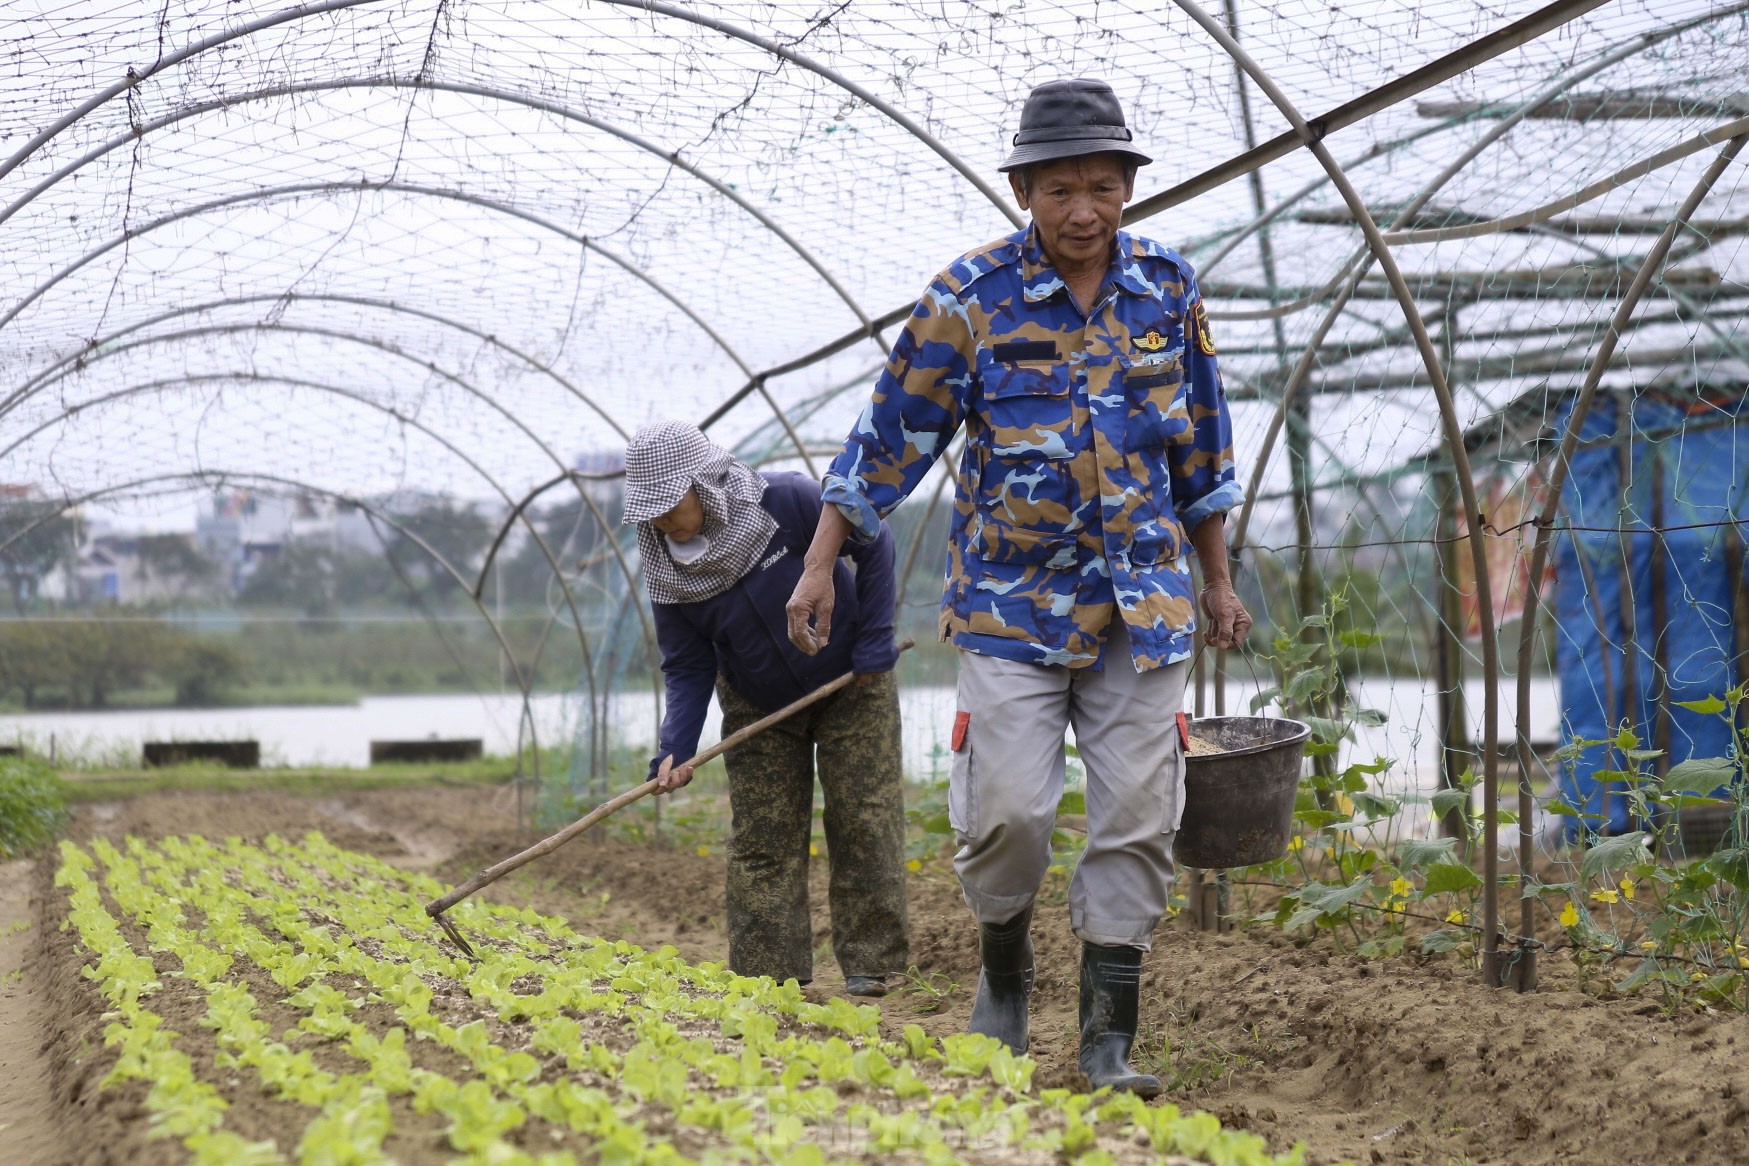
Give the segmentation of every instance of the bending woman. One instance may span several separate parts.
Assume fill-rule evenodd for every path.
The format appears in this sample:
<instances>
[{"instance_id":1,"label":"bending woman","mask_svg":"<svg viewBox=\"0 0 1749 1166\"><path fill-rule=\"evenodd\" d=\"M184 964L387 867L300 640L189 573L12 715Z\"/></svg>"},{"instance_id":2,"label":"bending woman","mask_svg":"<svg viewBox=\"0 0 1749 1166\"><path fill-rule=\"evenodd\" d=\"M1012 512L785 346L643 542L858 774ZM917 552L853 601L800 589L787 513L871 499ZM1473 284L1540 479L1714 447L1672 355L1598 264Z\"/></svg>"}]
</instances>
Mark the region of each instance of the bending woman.
<instances>
[{"instance_id":1,"label":"bending woman","mask_svg":"<svg viewBox=\"0 0 1749 1166\"><path fill-rule=\"evenodd\" d=\"M651 772L666 793L686 784L713 688L722 707L724 737L851 670L857 681L725 754L733 824L727 878L729 967L738 974L811 981L813 948L807 882L816 765L824 797L824 829L830 866L829 898L834 952L852 995L884 996L887 977L908 967L899 717L895 676L893 540L889 530L837 560L833 574L837 605L827 647L809 657L789 643L786 609L822 508L819 483L796 473L755 473L688 424L669 421L640 427L627 446L624 522L634 523L663 660L667 707Z\"/></svg>"}]
</instances>

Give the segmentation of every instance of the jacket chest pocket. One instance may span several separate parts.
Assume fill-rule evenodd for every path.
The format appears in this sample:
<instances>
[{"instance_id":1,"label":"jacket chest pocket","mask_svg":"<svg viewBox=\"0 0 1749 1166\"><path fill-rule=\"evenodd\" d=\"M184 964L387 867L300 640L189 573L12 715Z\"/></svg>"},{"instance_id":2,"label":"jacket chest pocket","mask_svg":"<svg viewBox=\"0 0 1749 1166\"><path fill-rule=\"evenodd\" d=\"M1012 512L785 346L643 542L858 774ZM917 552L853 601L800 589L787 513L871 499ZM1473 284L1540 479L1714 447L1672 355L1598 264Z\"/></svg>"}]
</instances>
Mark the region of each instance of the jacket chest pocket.
<instances>
[{"instance_id":1,"label":"jacket chest pocket","mask_svg":"<svg viewBox=\"0 0 1749 1166\"><path fill-rule=\"evenodd\" d=\"M1194 443L1195 436L1188 405L1181 350L1166 361L1145 363L1132 361L1126 363L1124 374L1126 453L1157 452L1170 445L1188 445Z\"/></svg>"},{"instance_id":2,"label":"jacket chest pocket","mask_svg":"<svg viewBox=\"0 0 1749 1166\"><path fill-rule=\"evenodd\" d=\"M1056 359L1040 360L997 361L980 352L981 405L989 433L989 452L993 457L1009 459L1066 459L1072 456L1070 444L1072 421L1068 362Z\"/></svg>"}]
</instances>

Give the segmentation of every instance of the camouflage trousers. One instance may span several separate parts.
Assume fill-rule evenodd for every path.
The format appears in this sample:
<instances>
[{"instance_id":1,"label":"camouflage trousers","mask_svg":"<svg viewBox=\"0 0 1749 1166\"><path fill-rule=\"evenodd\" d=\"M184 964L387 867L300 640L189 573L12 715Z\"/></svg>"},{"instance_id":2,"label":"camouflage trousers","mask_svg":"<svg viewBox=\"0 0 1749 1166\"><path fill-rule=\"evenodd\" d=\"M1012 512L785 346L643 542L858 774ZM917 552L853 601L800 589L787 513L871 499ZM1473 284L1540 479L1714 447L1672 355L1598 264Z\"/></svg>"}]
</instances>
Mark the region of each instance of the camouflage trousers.
<instances>
[{"instance_id":1,"label":"camouflage trousers","mask_svg":"<svg viewBox=\"0 0 1749 1166\"><path fill-rule=\"evenodd\" d=\"M843 975L885 976L909 966L903 845L904 825L899 712L896 677L887 672L866 683L854 683L726 753L733 824L728 858L727 899L730 968L738 974L810 981L814 962L807 881L816 765L824 799L823 823L830 869L829 900L834 952ZM723 712L724 737L765 714L719 678L717 693Z\"/></svg>"}]
</instances>

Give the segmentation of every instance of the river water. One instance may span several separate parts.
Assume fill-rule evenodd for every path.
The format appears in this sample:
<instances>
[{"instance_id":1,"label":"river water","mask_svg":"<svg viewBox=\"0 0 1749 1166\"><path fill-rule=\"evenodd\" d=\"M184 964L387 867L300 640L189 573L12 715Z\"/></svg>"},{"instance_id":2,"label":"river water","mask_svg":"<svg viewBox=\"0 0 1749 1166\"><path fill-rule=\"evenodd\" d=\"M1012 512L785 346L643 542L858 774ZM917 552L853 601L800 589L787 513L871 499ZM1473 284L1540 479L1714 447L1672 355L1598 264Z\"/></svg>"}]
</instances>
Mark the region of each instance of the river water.
<instances>
[{"instance_id":1,"label":"river water","mask_svg":"<svg viewBox=\"0 0 1749 1166\"><path fill-rule=\"evenodd\" d=\"M266 765L365 766L372 739L482 738L487 754L508 754L516 747L522 702L516 695L389 695L365 697L358 704L100 712L44 712L0 716L0 744L19 740L46 754L52 740L58 757L115 765L137 765L141 743L148 740L257 739ZM1382 727L1357 729L1357 740L1345 749L1345 759L1391 758L1396 764L1383 783L1391 789L1428 788L1436 771L1435 692L1418 678L1370 677L1351 684L1356 704L1381 710L1388 719ZM948 686L915 686L902 689L905 770L920 780L946 774L945 746L954 714L954 691ZM654 740L654 695L647 690L617 694L612 703L613 742L642 748ZM541 744L565 744L573 738L581 704L572 694L539 694L530 701L530 718ZM1552 740L1558 732L1558 697L1553 680L1539 677L1532 683L1532 740ZM1502 740L1511 739L1514 690L1510 681L1501 684ZM1248 679L1230 690L1228 710L1244 713L1251 693ZM1471 719L1479 725L1484 687L1473 682L1465 692ZM717 739L717 715L714 706L702 740Z\"/></svg>"}]
</instances>

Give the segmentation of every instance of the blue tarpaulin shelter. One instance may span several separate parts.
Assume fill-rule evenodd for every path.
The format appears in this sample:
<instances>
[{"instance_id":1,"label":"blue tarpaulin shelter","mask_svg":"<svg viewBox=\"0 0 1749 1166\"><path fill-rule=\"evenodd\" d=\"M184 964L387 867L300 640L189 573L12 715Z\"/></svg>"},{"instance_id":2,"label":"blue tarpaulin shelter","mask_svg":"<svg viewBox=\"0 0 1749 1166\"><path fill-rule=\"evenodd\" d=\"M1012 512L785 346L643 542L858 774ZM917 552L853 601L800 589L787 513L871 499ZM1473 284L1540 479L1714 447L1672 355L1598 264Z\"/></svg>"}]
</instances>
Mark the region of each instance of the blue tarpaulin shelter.
<instances>
[{"instance_id":1,"label":"blue tarpaulin shelter","mask_svg":"<svg viewBox=\"0 0 1749 1166\"><path fill-rule=\"evenodd\" d=\"M1749 514L1749 428L1744 427L1745 396L1741 385L1726 389L1624 392L1600 395L1585 420L1563 499L1565 530L1555 540L1555 611L1563 741L1613 739L1625 724L1646 747L1666 750L1656 766L1729 754L1731 727L1722 717L1677 708L1678 702L1702 700L1743 682L1742 634L1739 630L1744 561L1743 521ZM1634 828L1621 784L1597 777L1600 771L1634 768L1616 749L1596 745L1561 767L1563 800L1600 819L1587 823L1599 832L1618 833ZM1571 399L1555 418L1555 432L1565 430Z\"/></svg>"}]
</instances>

